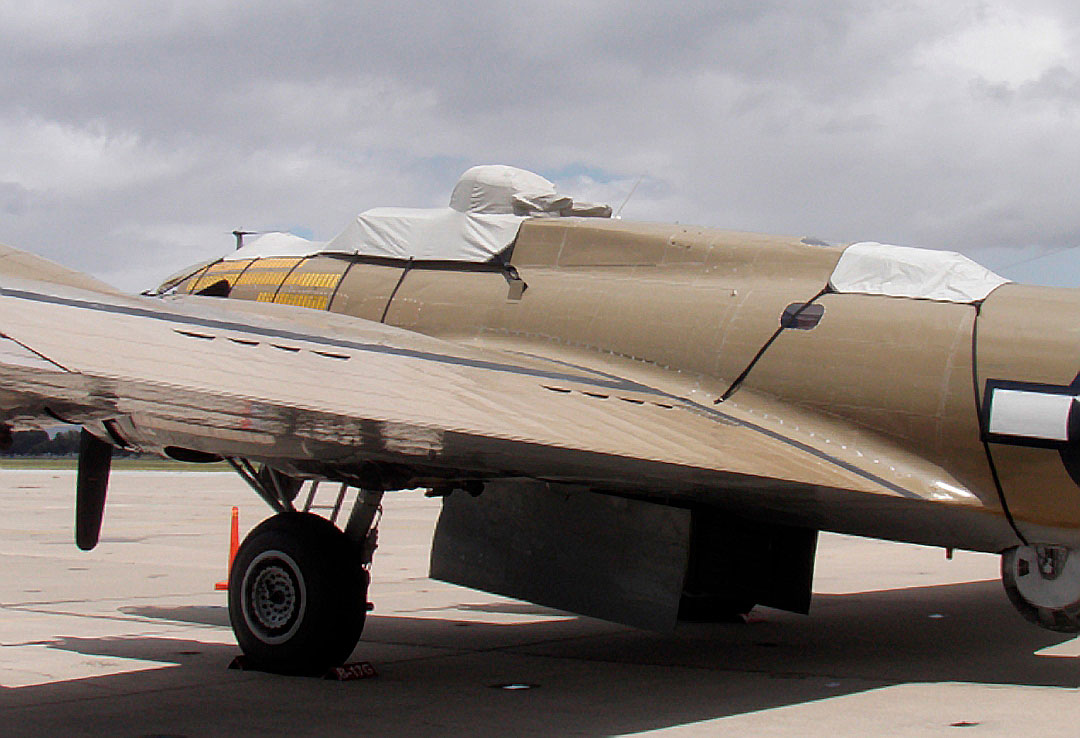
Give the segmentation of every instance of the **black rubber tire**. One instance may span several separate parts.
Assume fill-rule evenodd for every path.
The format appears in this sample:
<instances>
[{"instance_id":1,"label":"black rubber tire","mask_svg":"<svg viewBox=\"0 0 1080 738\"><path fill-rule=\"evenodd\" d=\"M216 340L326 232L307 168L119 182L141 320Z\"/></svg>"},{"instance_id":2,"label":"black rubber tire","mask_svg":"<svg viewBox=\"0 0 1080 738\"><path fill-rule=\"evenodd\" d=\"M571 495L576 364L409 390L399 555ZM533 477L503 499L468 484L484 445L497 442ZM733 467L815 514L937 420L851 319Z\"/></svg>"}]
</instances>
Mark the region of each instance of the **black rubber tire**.
<instances>
[{"instance_id":1,"label":"black rubber tire","mask_svg":"<svg viewBox=\"0 0 1080 738\"><path fill-rule=\"evenodd\" d=\"M230 574L228 595L230 622L249 667L282 674L318 675L347 661L362 632L366 614L368 574L359 564L360 553L338 528L324 518L308 513L291 512L274 515L252 530L239 548Z\"/></svg>"}]
</instances>

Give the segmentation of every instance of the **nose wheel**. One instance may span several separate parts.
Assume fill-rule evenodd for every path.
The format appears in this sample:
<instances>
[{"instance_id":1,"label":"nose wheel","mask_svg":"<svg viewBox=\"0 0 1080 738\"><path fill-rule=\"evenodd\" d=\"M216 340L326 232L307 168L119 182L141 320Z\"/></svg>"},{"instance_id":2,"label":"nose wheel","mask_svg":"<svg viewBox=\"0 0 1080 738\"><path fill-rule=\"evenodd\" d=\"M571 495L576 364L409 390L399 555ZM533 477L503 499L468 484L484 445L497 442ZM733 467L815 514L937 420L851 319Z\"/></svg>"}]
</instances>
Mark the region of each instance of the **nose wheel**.
<instances>
[{"instance_id":1,"label":"nose wheel","mask_svg":"<svg viewBox=\"0 0 1080 738\"><path fill-rule=\"evenodd\" d=\"M288 674L319 674L346 661L361 635L366 614L368 575L361 565L359 548L328 520L309 513L289 512L275 515L257 526L245 539L237 553L229 581L229 612L233 630L249 664L262 670Z\"/></svg>"},{"instance_id":2,"label":"nose wheel","mask_svg":"<svg viewBox=\"0 0 1080 738\"><path fill-rule=\"evenodd\" d=\"M1080 553L1063 546L1035 545L1015 547L1004 552L1002 556L1002 578L1009 600L1026 619L1050 630L1072 633L1080 632Z\"/></svg>"}]
</instances>

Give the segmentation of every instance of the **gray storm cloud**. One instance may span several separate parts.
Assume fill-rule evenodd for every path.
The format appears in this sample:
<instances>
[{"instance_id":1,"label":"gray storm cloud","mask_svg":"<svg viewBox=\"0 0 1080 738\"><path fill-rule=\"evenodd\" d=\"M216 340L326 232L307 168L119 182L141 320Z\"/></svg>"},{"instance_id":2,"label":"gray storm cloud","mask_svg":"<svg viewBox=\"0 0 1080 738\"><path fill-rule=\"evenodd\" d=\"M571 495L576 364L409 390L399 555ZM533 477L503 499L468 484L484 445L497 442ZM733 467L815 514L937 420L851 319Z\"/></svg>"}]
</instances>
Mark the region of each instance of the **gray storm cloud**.
<instances>
[{"instance_id":1,"label":"gray storm cloud","mask_svg":"<svg viewBox=\"0 0 1080 738\"><path fill-rule=\"evenodd\" d=\"M0 146L0 238L132 289L150 286L164 273L230 249L232 228L286 229L329 239L360 209L387 204L442 205L459 172L476 163L509 163L539 171L573 194L618 203L642 179L623 216L848 240L869 239L963 251L1016 279L1080 285L1080 251L1064 251L1014 267L1008 265L1080 243L1080 187L1073 173L1080 167L1080 12L1065 2L858 3L854 2L708 2L648 8L630 2L547 3L525 10L491 2L432 7L418 3L39 3L0 8Z\"/></svg>"}]
</instances>

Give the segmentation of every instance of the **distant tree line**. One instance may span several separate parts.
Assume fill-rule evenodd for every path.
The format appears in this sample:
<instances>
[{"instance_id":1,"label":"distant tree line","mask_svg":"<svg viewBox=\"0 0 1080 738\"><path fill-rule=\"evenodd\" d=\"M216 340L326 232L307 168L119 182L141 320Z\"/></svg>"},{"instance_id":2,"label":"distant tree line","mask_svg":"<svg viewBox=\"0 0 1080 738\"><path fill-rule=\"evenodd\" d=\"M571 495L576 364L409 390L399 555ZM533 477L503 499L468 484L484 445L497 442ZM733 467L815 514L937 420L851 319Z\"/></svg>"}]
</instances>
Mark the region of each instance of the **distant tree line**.
<instances>
[{"instance_id":1,"label":"distant tree line","mask_svg":"<svg viewBox=\"0 0 1080 738\"><path fill-rule=\"evenodd\" d=\"M79 446L79 431L61 431L51 438L46 431L38 430L18 431L12 434L13 442L11 448L4 452L8 456L66 456L78 454Z\"/></svg>"},{"instance_id":2,"label":"distant tree line","mask_svg":"<svg viewBox=\"0 0 1080 738\"><path fill-rule=\"evenodd\" d=\"M14 456L53 457L77 456L79 450L80 430L69 430L61 431L50 437L48 432L41 430L30 431L17 431L12 434L13 442L11 448L5 451L0 451L1 455ZM129 456L135 455L122 449L114 448L114 456Z\"/></svg>"}]
</instances>

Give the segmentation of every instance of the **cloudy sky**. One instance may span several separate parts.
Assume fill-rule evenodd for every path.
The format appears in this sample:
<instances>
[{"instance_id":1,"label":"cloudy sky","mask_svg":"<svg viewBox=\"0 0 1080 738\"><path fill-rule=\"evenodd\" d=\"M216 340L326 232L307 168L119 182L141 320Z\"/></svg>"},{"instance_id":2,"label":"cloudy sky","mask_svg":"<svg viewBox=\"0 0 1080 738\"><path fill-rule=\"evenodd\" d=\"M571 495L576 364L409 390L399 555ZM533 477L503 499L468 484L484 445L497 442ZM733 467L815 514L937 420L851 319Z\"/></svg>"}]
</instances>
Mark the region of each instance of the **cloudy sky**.
<instances>
[{"instance_id":1,"label":"cloudy sky","mask_svg":"<svg viewBox=\"0 0 1080 738\"><path fill-rule=\"evenodd\" d=\"M530 8L480 0L456 4L345 2L155 2L148 0L37 0L0 6L0 242L28 249L133 290L155 285L168 272L231 249L233 228L286 230L317 239L331 238L360 210L380 205L443 206L460 171L479 163L507 163L538 171L571 195L619 204L641 179L622 216L816 237L838 242L867 240L959 250L1016 280L1080 287L1080 224L1080 5L1064 0L927 1L753 0L663 3L549 0Z\"/></svg>"}]
</instances>

